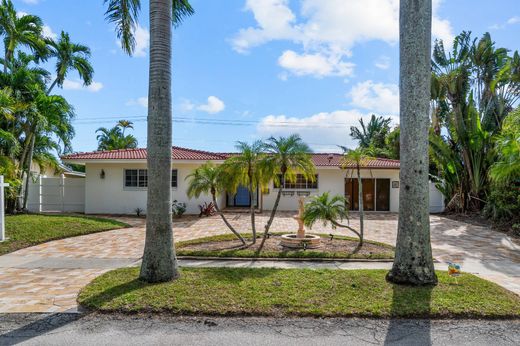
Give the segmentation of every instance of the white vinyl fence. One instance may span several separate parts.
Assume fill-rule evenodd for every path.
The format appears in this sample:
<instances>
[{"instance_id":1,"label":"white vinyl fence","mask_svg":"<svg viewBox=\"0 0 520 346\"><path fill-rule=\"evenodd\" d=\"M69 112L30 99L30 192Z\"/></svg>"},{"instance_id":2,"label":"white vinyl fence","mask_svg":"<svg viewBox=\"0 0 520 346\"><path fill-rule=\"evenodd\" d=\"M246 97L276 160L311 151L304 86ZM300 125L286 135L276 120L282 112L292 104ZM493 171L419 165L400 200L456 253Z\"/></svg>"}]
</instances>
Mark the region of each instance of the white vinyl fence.
<instances>
[{"instance_id":1,"label":"white vinyl fence","mask_svg":"<svg viewBox=\"0 0 520 346\"><path fill-rule=\"evenodd\" d=\"M30 182L29 187L28 207L29 211L38 213L45 212L76 212L83 213L85 209L85 178L68 178L63 175L60 177L45 177L39 176L37 180Z\"/></svg>"}]
</instances>

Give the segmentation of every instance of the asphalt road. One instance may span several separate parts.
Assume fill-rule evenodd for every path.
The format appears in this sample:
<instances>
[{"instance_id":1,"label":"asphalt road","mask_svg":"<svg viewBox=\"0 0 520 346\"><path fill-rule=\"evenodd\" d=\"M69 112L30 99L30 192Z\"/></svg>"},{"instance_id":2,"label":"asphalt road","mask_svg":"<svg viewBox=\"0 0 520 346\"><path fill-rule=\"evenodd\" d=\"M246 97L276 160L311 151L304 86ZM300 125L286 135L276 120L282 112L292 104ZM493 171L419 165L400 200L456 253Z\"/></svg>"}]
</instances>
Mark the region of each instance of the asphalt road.
<instances>
[{"instance_id":1,"label":"asphalt road","mask_svg":"<svg viewBox=\"0 0 520 346\"><path fill-rule=\"evenodd\" d=\"M520 345L520 320L510 321L448 320L381 320L359 319L317 319L233 318L187 317L114 316L70 314L0 314L0 345L22 344L27 345L138 345L148 344L159 345L293 345L426 345Z\"/></svg>"}]
</instances>

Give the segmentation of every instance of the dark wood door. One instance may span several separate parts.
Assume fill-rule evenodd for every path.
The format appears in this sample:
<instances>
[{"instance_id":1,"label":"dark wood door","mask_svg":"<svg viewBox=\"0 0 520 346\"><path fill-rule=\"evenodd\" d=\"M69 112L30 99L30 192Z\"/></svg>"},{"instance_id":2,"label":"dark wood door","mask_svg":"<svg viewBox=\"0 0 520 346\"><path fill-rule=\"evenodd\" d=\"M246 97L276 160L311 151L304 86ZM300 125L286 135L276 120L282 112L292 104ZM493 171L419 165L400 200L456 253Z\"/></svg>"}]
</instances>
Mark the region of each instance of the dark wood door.
<instances>
[{"instance_id":1,"label":"dark wood door","mask_svg":"<svg viewBox=\"0 0 520 346\"><path fill-rule=\"evenodd\" d=\"M390 211L390 179L377 179L376 184L376 211Z\"/></svg>"},{"instance_id":2,"label":"dark wood door","mask_svg":"<svg viewBox=\"0 0 520 346\"><path fill-rule=\"evenodd\" d=\"M366 211L374 211L375 209L375 179L362 179L363 191L362 190L363 196L363 210Z\"/></svg>"},{"instance_id":3,"label":"dark wood door","mask_svg":"<svg viewBox=\"0 0 520 346\"><path fill-rule=\"evenodd\" d=\"M347 178L345 180L345 197L349 203L348 208L350 210L359 210L358 195L358 184L357 179Z\"/></svg>"}]
</instances>

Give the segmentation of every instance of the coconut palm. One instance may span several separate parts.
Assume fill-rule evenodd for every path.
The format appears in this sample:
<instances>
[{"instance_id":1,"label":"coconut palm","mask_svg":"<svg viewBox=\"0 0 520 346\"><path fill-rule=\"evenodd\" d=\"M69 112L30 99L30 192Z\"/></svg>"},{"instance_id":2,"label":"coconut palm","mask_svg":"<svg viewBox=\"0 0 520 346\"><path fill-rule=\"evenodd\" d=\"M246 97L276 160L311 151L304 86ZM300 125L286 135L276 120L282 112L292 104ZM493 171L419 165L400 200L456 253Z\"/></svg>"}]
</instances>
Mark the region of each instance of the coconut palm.
<instances>
[{"instance_id":1,"label":"coconut palm","mask_svg":"<svg viewBox=\"0 0 520 346\"><path fill-rule=\"evenodd\" d=\"M150 26L150 56L149 83L147 163L148 171L148 184L146 230L145 246L140 274L140 278L148 282L161 282L171 280L179 276L177 260L176 262L172 230L171 203L171 163L172 129L171 86L172 25L179 26L184 18L194 13L193 9L188 0L149 0ZM141 4L141 0L104 0L107 6L106 17L108 21L115 23L117 36L120 40L124 51L130 54L135 50L134 32L136 28Z\"/></svg>"},{"instance_id":2,"label":"coconut palm","mask_svg":"<svg viewBox=\"0 0 520 346\"><path fill-rule=\"evenodd\" d=\"M90 55L90 50L87 46L71 42L69 34L62 31L58 40L47 39L49 50L47 57L53 57L57 59L56 66L56 77L48 89L46 94L50 94L53 89L57 84L61 88L68 73L73 70L77 71L85 86L91 85L94 71L89 61Z\"/></svg>"},{"instance_id":3,"label":"coconut palm","mask_svg":"<svg viewBox=\"0 0 520 346\"><path fill-rule=\"evenodd\" d=\"M434 270L430 237L429 209L428 154L428 139L431 83L431 42L432 0L400 0L400 7L400 144L400 186L398 232L394 263L392 269L387 275L387 280L400 284L422 285L437 284L437 278Z\"/></svg>"},{"instance_id":4,"label":"coconut palm","mask_svg":"<svg viewBox=\"0 0 520 346\"><path fill-rule=\"evenodd\" d=\"M373 113L371 118L366 126L363 120L359 118L360 128L355 126L351 126L350 130L351 130L350 136L355 139L359 141L359 146L363 148L367 148L371 146L371 145L382 149L385 145L385 141L386 135L390 132L390 128L391 118L385 118L381 116L376 117Z\"/></svg>"},{"instance_id":5,"label":"coconut palm","mask_svg":"<svg viewBox=\"0 0 520 346\"><path fill-rule=\"evenodd\" d=\"M269 219L266 224L262 241L257 251L262 249L275 216L280 200L284 186L285 181L293 182L297 174L303 174L306 179L313 181L315 178L315 168L310 154L311 150L308 145L303 142L299 135L294 134L287 137L278 137L280 138L270 137L264 144L264 150L266 153L261 164L264 166L263 171L267 173L272 173L272 178L277 186L279 187L276 199Z\"/></svg>"},{"instance_id":6,"label":"coconut palm","mask_svg":"<svg viewBox=\"0 0 520 346\"><path fill-rule=\"evenodd\" d=\"M126 120L119 120L117 124L117 126L121 128L123 136L125 135L126 128L127 129L134 129L133 124L133 122Z\"/></svg>"},{"instance_id":7,"label":"coconut palm","mask_svg":"<svg viewBox=\"0 0 520 346\"><path fill-rule=\"evenodd\" d=\"M14 52L19 45L25 46L42 56L46 55L46 45L42 36L43 21L37 16L26 14L20 15L16 10L11 0L2 0L0 7L0 35L4 37L5 58L4 71L6 73L8 65L14 57Z\"/></svg>"},{"instance_id":8,"label":"coconut palm","mask_svg":"<svg viewBox=\"0 0 520 346\"><path fill-rule=\"evenodd\" d=\"M266 183L267 177L262 170L263 169L262 162L264 156L263 149L265 144L261 141L256 141L251 144L239 141L235 146L239 154L226 160L223 166L229 176L233 178L229 186L231 191L229 192L235 192L239 185L248 187L250 198L250 206L251 224L253 236L252 244L256 243L255 207L257 197L256 194L258 187Z\"/></svg>"},{"instance_id":9,"label":"coconut palm","mask_svg":"<svg viewBox=\"0 0 520 346\"><path fill-rule=\"evenodd\" d=\"M211 194L214 207L226 225L245 246L245 241L243 238L228 221L225 216L221 211L218 205L216 196L226 192L228 177L225 177L226 173L222 166L217 166L210 162L206 162L205 164L199 167L185 178L189 180L187 192L188 197L192 198L193 197L197 198L202 194Z\"/></svg>"},{"instance_id":10,"label":"coconut palm","mask_svg":"<svg viewBox=\"0 0 520 346\"><path fill-rule=\"evenodd\" d=\"M363 235L359 232L347 224L347 225L340 223L344 220L348 220L348 201L343 195L336 195L331 197L329 192L325 192L320 195L313 196L305 206L303 217L304 224L310 228L318 221L322 221L324 226L330 222L333 228L339 227L348 229L354 233L359 239L359 247L363 246Z\"/></svg>"}]
</instances>

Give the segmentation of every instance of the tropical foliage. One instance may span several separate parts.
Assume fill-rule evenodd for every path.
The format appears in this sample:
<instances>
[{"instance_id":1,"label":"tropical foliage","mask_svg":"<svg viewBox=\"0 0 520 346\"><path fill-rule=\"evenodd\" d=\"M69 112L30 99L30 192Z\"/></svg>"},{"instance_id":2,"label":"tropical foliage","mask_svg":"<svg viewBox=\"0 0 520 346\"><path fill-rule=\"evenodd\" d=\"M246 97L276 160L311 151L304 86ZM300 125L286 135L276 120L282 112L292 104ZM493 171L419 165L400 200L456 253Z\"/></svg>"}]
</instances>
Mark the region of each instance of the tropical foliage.
<instances>
[{"instance_id":1,"label":"tropical foliage","mask_svg":"<svg viewBox=\"0 0 520 346\"><path fill-rule=\"evenodd\" d=\"M502 132L505 121L520 97L520 58L518 52L511 54L504 48L498 48L492 40L488 32L479 39L473 39L470 32L463 32L455 38L452 50L447 52L442 41L437 41L434 46L432 62L432 128L430 138L431 173L438 183L438 187L446 197L449 208L461 211L479 210L487 203L491 187L490 178L499 179L509 177L514 170L514 154L515 150L514 135L503 136Z\"/></svg>"},{"instance_id":2,"label":"tropical foliage","mask_svg":"<svg viewBox=\"0 0 520 346\"><path fill-rule=\"evenodd\" d=\"M76 70L86 84L91 83L93 71L88 60L90 54L88 47L73 43L67 33L63 32L57 43L50 38L43 36L43 22L38 16L17 12L11 0L3 0L0 4L0 34L3 38L5 51L0 61L4 70L0 74L0 159L2 163L1 172L9 183L7 206L9 210L26 209L29 183L32 173L32 166L39 165L41 170L48 167L61 169L55 155L71 151L71 141L74 135L72 120L74 116L74 108L64 97L50 94L54 85L61 86L68 72ZM57 70L52 72L57 74L55 81L51 83L51 72L43 68L41 63L55 58Z\"/></svg>"},{"instance_id":3,"label":"tropical foliage","mask_svg":"<svg viewBox=\"0 0 520 346\"><path fill-rule=\"evenodd\" d=\"M359 127L355 126L350 126L350 136L354 139L358 141L358 148L361 148L372 156L377 157L397 159L399 158L399 126L392 129L390 128L391 121L390 117L386 118L372 114L371 118L366 126L362 118L359 119Z\"/></svg>"},{"instance_id":4,"label":"tropical foliage","mask_svg":"<svg viewBox=\"0 0 520 346\"><path fill-rule=\"evenodd\" d=\"M137 139L133 135L129 134L125 134L127 129L133 129L133 124L131 121L121 120L115 126L109 129L102 127L96 130L98 143L98 150L107 150L128 149L137 148L138 144Z\"/></svg>"}]
</instances>

